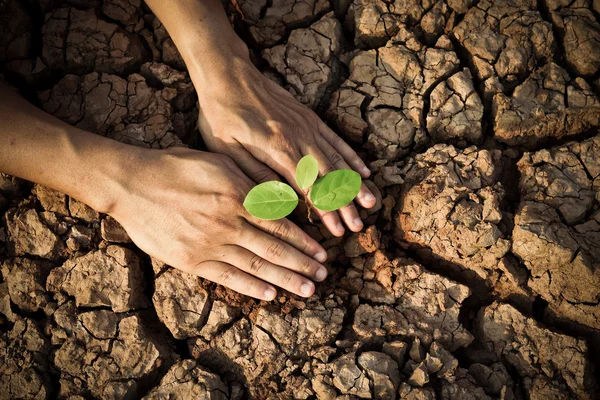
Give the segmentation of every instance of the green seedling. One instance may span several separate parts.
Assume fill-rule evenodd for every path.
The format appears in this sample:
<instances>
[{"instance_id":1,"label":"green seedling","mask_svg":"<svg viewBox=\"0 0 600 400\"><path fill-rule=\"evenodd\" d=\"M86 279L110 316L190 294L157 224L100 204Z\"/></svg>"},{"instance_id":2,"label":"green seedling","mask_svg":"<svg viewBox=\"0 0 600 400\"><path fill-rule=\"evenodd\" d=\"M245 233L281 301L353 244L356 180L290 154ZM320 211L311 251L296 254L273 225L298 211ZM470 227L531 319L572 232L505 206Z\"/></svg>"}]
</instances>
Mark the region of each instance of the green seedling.
<instances>
[{"instance_id":1,"label":"green seedling","mask_svg":"<svg viewBox=\"0 0 600 400\"><path fill-rule=\"evenodd\" d=\"M311 155L307 155L300 160L297 166L295 179L298 186L303 192L309 213L311 204L316 208L323 211L333 211L348 205L359 193L362 182L360 175L356 172L351 170L335 170L318 179L318 161ZM245 199L243 204L245 208L251 215L264 220L276 220L288 216L296 207L300 201L294 189L287 184L277 181L269 181L258 185L251 189Z\"/></svg>"}]
</instances>

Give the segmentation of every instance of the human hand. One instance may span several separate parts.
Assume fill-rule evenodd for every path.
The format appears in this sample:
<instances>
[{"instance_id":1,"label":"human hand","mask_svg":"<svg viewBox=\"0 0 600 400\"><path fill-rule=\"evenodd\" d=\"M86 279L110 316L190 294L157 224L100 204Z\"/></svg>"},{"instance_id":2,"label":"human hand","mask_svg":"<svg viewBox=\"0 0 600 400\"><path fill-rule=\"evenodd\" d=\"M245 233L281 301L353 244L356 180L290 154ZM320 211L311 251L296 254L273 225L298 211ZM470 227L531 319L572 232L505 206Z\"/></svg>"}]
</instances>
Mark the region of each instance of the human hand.
<instances>
[{"instance_id":1,"label":"human hand","mask_svg":"<svg viewBox=\"0 0 600 400\"><path fill-rule=\"evenodd\" d=\"M320 165L320 177L336 169L353 169L366 179L370 172L360 157L311 110L297 101L291 94L258 71L250 61L238 56L230 61L228 70L222 78L218 72L210 75L216 78L208 85L202 85L198 92L200 104L199 127L207 147L212 151L229 155L249 177L258 182L278 179L277 172L300 193L294 178L297 163L305 155L312 154ZM355 205L352 203L336 212L324 212L313 208L327 228L338 237L345 233L340 217L352 231L359 231L364 227ZM363 183L356 200L362 207L369 208L375 205L375 198ZM190 71L194 79L193 67Z\"/></svg>"},{"instance_id":2,"label":"human hand","mask_svg":"<svg viewBox=\"0 0 600 400\"><path fill-rule=\"evenodd\" d=\"M310 297L316 288L311 280L322 281L327 275L326 269L314 259L324 262L326 258L325 250L315 241L289 220L265 221L253 217L246 212L242 205L245 196L254 184L229 157L183 148L164 150L137 150L129 176L123 185L124 193L117 198L110 212L123 226L137 246L150 255L178 269L207 279L239 292L259 299L272 300L277 294L272 284L304 297Z\"/></svg>"}]
</instances>

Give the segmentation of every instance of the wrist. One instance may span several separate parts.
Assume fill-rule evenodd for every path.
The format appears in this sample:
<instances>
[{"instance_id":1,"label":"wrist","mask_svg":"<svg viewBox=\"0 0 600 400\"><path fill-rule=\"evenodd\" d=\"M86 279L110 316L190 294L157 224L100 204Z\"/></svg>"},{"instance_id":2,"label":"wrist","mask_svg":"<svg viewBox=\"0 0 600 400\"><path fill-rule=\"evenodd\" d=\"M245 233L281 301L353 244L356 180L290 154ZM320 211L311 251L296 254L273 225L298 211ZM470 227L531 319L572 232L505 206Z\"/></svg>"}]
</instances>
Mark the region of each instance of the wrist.
<instances>
[{"instance_id":1,"label":"wrist","mask_svg":"<svg viewBox=\"0 0 600 400\"><path fill-rule=\"evenodd\" d=\"M204 93L219 91L229 88L229 83L234 83L242 77L246 76L256 69L250 58L248 47L241 39L240 42L226 47L216 48L202 48L191 49L186 52L187 54L184 58L190 77L200 96Z\"/></svg>"},{"instance_id":2,"label":"wrist","mask_svg":"<svg viewBox=\"0 0 600 400\"><path fill-rule=\"evenodd\" d=\"M149 150L128 145L87 132L81 131L72 136L70 146L73 150L72 155L72 176L61 180L70 186L65 188L64 192L88 205L99 212L112 215L117 208L119 203L129 194L133 177L143 164L142 161L144 152Z\"/></svg>"}]
</instances>

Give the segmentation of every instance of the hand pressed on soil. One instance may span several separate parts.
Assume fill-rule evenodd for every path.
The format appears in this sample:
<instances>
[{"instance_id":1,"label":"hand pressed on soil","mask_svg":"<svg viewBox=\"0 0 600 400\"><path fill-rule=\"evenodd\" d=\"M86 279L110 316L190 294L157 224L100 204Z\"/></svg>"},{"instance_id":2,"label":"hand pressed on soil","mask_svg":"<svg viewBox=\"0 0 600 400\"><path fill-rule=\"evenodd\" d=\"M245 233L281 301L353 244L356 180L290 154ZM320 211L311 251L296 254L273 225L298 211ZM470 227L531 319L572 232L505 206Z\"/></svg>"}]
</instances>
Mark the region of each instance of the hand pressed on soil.
<instances>
[{"instance_id":1,"label":"hand pressed on soil","mask_svg":"<svg viewBox=\"0 0 600 400\"><path fill-rule=\"evenodd\" d=\"M326 269L316 260L325 261L326 253L320 245L289 220L265 221L249 216L242 205L243 199L254 184L229 157L179 148L158 151L142 150L138 166L125 186L125 192L114 206L111 215L121 223L132 239L143 251L180 270L200 276L239 292L259 299L272 300L276 294L275 288L267 282L304 297L312 296L314 289L312 280L323 281L327 275Z\"/></svg>"},{"instance_id":2,"label":"hand pressed on soil","mask_svg":"<svg viewBox=\"0 0 600 400\"><path fill-rule=\"evenodd\" d=\"M347 144L325 125L315 113L300 103L287 91L261 74L251 62L247 46L234 32L220 2L215 0L165 2L156 0L145 0L169 32L184 60L199 96L200 107L199 126L209 150L229 155L247 175L258 183L278 179L278 173L300 193L294 178L296 165L304 155L312 154L319 163L321 176L336 169L354 169L365 179L371 173L358 156ZM322 221L334 235L341 236L345 232L339 216L352 231L359 231L364 227L354 203L335 212L323 212L317 211ZM357 203L366 208L374 207L376 200L364 184L357 198Z\"/></svg>"},{"instance_id":3,"label":"hand pressed on soil","mask_svg":"<svg viewBox=\"0 0 600 400\"><path fill-rule=\"evenodd\" d=\"M300 193L302 193L295 180L296 165L303 156L310 154L316 158L320 167L320 176L339 169L354 169L365 179L371 173L360 157L311 110L297 101L290 93L263 75L248 61L239 60L229 72L228 77L211 87L204 86L199 92L200 108L199 127L209 150L231 156L244 172L258 183L277 179L279 174ZM361 231L363 225L355 205L352 203L336 212L324 212L314 208L322 221L334 235L341 236L344 232L340 217L352 231ZM367 209L375 205L375 198L363 183L356 202Z\"/></svg>"}]
</instances>

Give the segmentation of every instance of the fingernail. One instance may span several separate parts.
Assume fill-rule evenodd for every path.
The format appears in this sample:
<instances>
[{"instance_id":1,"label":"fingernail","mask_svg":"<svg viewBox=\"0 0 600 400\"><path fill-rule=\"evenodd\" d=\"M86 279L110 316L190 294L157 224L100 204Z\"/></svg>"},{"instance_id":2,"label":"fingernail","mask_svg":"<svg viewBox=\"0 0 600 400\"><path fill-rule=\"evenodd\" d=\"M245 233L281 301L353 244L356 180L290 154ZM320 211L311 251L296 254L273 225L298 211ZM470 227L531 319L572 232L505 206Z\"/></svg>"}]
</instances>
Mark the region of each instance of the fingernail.
<instances>
[{"instance_id":1,"label":"fingernail","mask_svg":"<svg viewBox=\"0 0 600 400\"><path fill-rule=\"evenodd\" d=\"M321 267L321 269L320 267L316 273L316 279L319 281L321 281L325 279L327 275L327 273L326 269Z\"/></svg>"},{"instance_id":2,"label":"fingernail","mask_svg":"<svg viewBox=\"0 0 600 400\"><path fill-rule=\"evenodd\" d=\"M265 290L264 295L266 300L272 300L275 298L276 294L276 290L272 288L269 288Z\"/></svg>"},{"instance_id":3,"label":"fingernail","mask_svg":"<svg viewBox=\"0 0 600 400\"><path fill-rule=\"evenodd\" d=\"M361 173L365 175L370 175L370 171L368 167L365 166L361 168Z\"/></svg>"},{"instance_id":4,"label":"fingernail","mask_svg":"<svg viewBox=\"0 0 600 400\"><path fill-rule=\"evenodd\" d=\"M368 194L365 194L364 199L366 202L371 202L376 200L375 196L370 193L366 193Z\"/></svg>"},{"instance_id":5,"label":"fingernail","mask_svg":"<svg viewBox=\"0 0 600 400\"><path fill-rule=\"evenodd\" d=\"M355 227L362 229L364 225L363 224L362 220L359 218L355 218L353 222Z\"/></svg>"},{"instance_id":6,"label":"fingernail","mask_svg":"<svg viewBox=\"0 0 600 400\"><path fill-rule=\"evenodd\" d=\"M344 228L341 222L338 222L337 226L336 224L336 231L341 235L343 235L344 231Z\"/></svg>"},{"instance_id":7,"label":"fingernail","mask_svg":"<svg viewBox=\"0 0 600 400\"><path fill-rule=\"evenodd\" d=\"M318 252L320 253L315 254L314 258L318 261L322 263L323 262L325 262L327 258L327 254L323 252Z\"/></svg>"},{"instance_id":8,"label":"fingernail","mask_svg":"<svg viewBox=\"0 0 600 400\"><path fill-rule=\"evenodd\" d=\"M313 284L309 282L306 282L302 284L300 288L301 293L307 296L310 295L310 294L312 290Z\"/></svg>"}]
</instances>

